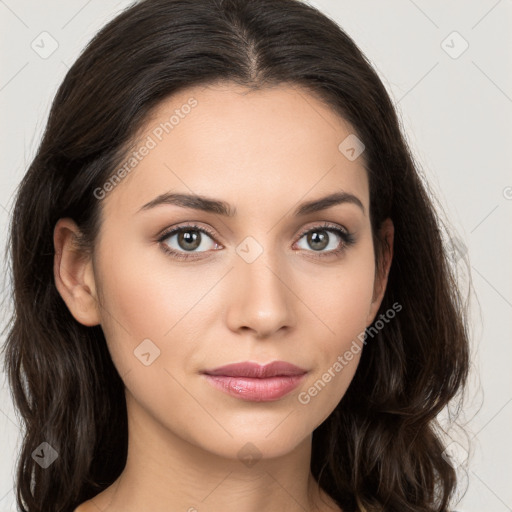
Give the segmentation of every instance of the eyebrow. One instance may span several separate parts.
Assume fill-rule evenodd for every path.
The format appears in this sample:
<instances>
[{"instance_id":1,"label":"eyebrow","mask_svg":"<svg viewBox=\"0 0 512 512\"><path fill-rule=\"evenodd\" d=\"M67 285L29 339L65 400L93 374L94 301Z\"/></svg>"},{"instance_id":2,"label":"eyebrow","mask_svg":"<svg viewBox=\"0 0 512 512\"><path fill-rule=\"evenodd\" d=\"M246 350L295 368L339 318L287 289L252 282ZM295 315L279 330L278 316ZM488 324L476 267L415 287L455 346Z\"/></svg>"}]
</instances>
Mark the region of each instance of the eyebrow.
<instances>
[{"instance_id":1,"label":"eyebrow","mask_svg":"<svg viewBox=\"0 0 512 512\"><path fill-rule=\"evenodd\" d=\"M149 210L158 206L168 204L222 215L228 217L232 217L236 215L237 210L227 202L199 195L166 192L160 195L142 206L139 211ZM312 213L324 210L339 204L353 204L357 206L365 213L365 209L359 198L352 194L342 191L325 196L321 198L301 203L294 211L294 216L303 216Z\"/></svg>"}]
</instances>

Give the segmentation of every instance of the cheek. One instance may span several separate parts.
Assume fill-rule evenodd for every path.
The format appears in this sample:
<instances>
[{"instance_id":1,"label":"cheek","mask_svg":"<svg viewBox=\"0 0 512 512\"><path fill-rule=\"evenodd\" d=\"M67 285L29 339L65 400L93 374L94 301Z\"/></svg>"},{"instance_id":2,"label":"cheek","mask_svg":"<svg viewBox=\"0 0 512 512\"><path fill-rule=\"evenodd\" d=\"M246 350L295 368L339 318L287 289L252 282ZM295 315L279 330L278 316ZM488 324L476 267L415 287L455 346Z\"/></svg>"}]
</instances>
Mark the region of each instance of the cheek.
<instances>
[{"instance_id":1,"label":"cheek","mask_svg":"<svg viewBox=\"0 0 512 512\"><path fill-rule=\"evenodd\" d=\"M112 360L131 397L146 410L165 418L171 406L180 410L180 420L184 425L193 423L193 414L189 412L190 406L189 394L183 392L184 375L188 372L191 359L197 348L195 340L199 339L195 314L199 304L194 308L200 297L201 282L191 282L192 274L165 264L165 256L158 258L150 255L156 251L141 250L134 247L122 252L110 247L105 252L109 257L102 260L102 266L98 273L102 286L102 326ZM196 274L195 280L200 281Z\"/></svg>"},{"instance_id":2,"label":"cheek","mask_svg":"<svg viewBox=\"0 0 512 512\"><path fill-rule=\"evenodd\" d=\"M150 246L126 239L102 246L102 256L99 260L98 279L102 286L102 326L112 359L121 376L130 374L131 380L143 378L144 382L136 383L137 394L141 395L151 387L153 391L178 386L177 382L169 381L169 373L182 381L183 377L197 371L198 366L205 367L203 359L208 357L212 350L204 341L212 338L209 332L216 321L220 318L219 313L229 295L218 284L226 270L225 266L217 266L181 264L169 260L167 255L156 246ZM148 353L151 361L156 356L150 366L145 367L137 356Z\"/></svg>"},{"instance_id":3,"label":"cheek","mask_svg":"<svg viewBox=\"0 0 512 512\"><path fill-rule=\"evenodd\" d=\"M374 270L373 254L370 247L360 253L360 257L355 257L339 265L339 271L323 278L317 276L303 284L315 293L309 293L307 303L315 315L308 320L311 327L307 327L307 322L302 326L302 330L308 332L314 341L315 368L311 377L302 389L303 393L299 397L299 402L316 415L325 419L344 395L356 371L364 345L364 334L373 296Z\"/></svg>"},{"instance_id":4,"label":"cheek","mask_svg":"<svg viewBox=\"0 0 512 512\"><path fill-rule=\"evenodd\" d=\"M159 340L174 327L199 298L198 293L201 288L200 272L196 272L189 266L180 268L179 264L169 262L161 249L155 244L143 243L135 237L123 239L119 239L103 245L100 273L100 280L102 284L105 306L126 329L134 339L154 337ZM129 229L125 226L121 231L129 233Z\"/></svg>"},{"instance_id":5,"label":"cheek","mask_svg":"<svg viewBox=\"0 0 512 512\"><path fill-rule=\"evenodd\" d=\"M337 287L336 294L330 295L330 299L321 310L321 318L322 322L316 321L309 331L314 344L307 349L314 359L314 367L310 376L301 389L298 398L298 402L303 408L303 413L315 419L315 428L323 422L333 411L345 394L356 372L364 345L364 336L368 312L370 307L371 293L367 292L363 285L356 287L345 283L345 287Z\"/></svg>"},{"instance_id":6,"label":"cheek","mask_svg":"<svg viewBox=\"0 0 512 512\"><path fill-rule=\"evenodd\" d=\"M374 278L375 268L370 246L368 251L360 251L349 259L341 262L336 271L325 270L323 274L314 275L303 281L300 287L300 292L305 299L305 302L315 314L321 339L324 339L324 346L338 349L342 349L348 340L365 330L367 319L371 308L374 289Z\"/></svg>"},{"instance_id":7,"label":"cheek","mask_svg":"<svg viewBox=\"0 0 512 512\"><path fill-rule=\"evenodd\" d=\"M156 346L151 349L164 357L154 360L160 363L165 357L168 347L178 331L182 330L184 325L191 325L186 320L191 307L198 299L197 283L190 282L193 274L184 272L165 264L165 255L159 255L157 249L130 245L128 240L117 243L105 244L102 249L101 265L98 269L98 279L101 284L102 326L113 359L121 375L133 366L139 345L145 340L149 340ZM187 344L173 344L173 354L179 359ZM147 342L149 349L153 346ZM117 250L123 246L123 251ZM189 343L188 350L192 349Z\"/></svg>"}]
</instances>

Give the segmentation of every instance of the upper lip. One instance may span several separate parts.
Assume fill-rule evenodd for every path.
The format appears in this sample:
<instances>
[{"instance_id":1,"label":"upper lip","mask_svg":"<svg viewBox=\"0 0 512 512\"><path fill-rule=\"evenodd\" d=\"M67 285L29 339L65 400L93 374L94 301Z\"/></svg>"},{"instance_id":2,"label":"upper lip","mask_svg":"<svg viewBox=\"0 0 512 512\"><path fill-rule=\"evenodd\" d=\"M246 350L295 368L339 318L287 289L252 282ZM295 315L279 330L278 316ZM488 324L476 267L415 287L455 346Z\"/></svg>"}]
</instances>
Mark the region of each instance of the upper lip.
<instances>
[{"instance_id":1,"label":"upper lip","mask_svg":"<svg viewBox=\"0 0 512 512\"><path fill-rule=\"evenodd\" d=\"M210 375L237 377L268 378L278 376L289 376L305 374L307 371L293 364L283 361L275 361L265 365L261 365L257 363L250 362L236 363L230 364L210 370L205 370L203 373Z\"/></svg>"}]
</instances>

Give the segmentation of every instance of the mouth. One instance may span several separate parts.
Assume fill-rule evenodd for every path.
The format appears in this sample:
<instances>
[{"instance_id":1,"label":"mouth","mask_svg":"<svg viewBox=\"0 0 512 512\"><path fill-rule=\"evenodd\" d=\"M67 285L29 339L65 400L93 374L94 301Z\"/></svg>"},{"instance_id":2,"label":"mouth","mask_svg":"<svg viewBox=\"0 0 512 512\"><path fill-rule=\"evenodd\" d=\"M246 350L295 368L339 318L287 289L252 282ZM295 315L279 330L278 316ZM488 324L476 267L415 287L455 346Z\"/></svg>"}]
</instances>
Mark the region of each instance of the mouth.
<instances>
[{"instance_id":1,"label":"mouth","mask_svg":"<svg viewBox=\"0 0 512 512\"><path fill-rule=\"evenodd\" d=\"M227 365L213 369L203 371L206 375L233 377L266 378L281 376L284 377L302 375L308 371L285 361L275 361L265 365L260 365L257 363L250 362L236 363Z\"/></svg>"},{"instance_id":2,"label":"mouth","mask_svg":"<svg viewBox=\"0 0 512 512\"><path fill-rule=\"evenodd\" d=\"M263 366L256 363L248 362L231 364L202 372L209 384L216 388L242 400L260 402L277 400L288 394L299 385L307 374L307 370L283 361L276 361Z\"/></svg>"}]
</instances>

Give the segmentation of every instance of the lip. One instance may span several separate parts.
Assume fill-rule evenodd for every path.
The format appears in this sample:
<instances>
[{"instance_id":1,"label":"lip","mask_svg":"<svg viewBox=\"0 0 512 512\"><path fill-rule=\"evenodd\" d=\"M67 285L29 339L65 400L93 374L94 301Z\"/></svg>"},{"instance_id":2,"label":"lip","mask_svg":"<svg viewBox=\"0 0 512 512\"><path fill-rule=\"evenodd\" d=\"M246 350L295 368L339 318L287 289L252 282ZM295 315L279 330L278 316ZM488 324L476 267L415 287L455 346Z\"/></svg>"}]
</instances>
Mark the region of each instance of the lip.
<instances>
[{"instance_id":1,"label":"lip","mask_svg":"<svg viewBox=\"0 0 512 512\"><path fill-rule=\"evenodd\" d=\"M308 371L285 361L275 361L266 365L249 362L231 364L210 370L206 370L202 372L205 376L208 383L218 389L243 400L259 402L277 400L288 394L299 385Z\"/></svg>"}]
</instances>

